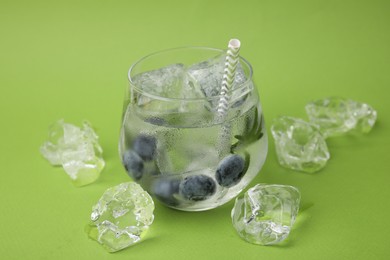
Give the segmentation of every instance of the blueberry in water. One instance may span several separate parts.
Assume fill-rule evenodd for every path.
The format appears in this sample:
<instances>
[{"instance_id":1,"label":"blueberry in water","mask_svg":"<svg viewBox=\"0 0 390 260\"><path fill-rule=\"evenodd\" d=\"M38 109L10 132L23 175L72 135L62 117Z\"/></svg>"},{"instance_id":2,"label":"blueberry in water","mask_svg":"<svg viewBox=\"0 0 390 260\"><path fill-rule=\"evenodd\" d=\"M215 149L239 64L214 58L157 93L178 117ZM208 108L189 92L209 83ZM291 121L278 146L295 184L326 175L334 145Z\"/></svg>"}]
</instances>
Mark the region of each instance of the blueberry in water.
<instances>
[{"instance_id":1,"label":"blueberry in water","mask_svg":"<svg viewBox=\"0 0 390 260\"><path fill-rule=\"evenodd\" d=\"M125 151L123 155L123 163L126 170L130 177L131 177L135 180L139 180L142 176L144 167L144 163L142 159L137 153L132 150L128 149L130 150Z\"/></svg>"},{"instance_id":2,"label":"blueberry in water","mask_svg":"<svg viewBox=\"0 0 390 260\"><path fill-rule=\"evenodd\" d=\"M208 198L213 195L216 191L216 185L213 179L205 175L192 175L194 176L189 176L182 180L179 186L179 192L182 197L188 200L195 201L199 201L204 200Z\"/></svg>"},{"instance_id":3,"label":"blueberry in water","mask_svg":"<svg viewBox=\"0 0 390 260\"><path fill-rule=\"evenodd\" d=\"M155 155L157 142L156 138L152 136L144 135L140 135L134 140L133 144L133 148L135 151L143 160L148 161L153 160Z\"/></svg>"},{"instance_id":4,"label":"blueberry in water","mask_svg":"<svg viewBox=\"0 0 390 260\"><path fill-rule=\"evenodd\" d=\"M177 206L178 204L178 200L173 195L178 194L179 190L180 181L179 179L171 178L159 178L154 181L151 188L153 195L157 198L162 202L170 206Z\"/></svg>"},{"instance_id":5,"label":"blueberry in water","mask_svg":"<svg viewBox=\"0 0 390 260\"><path fill-rule=\"evenodd\" d=\"M237 184L242 178L246 172L247 168L245 161L241 156L234 154L225 157L219 164L216 171L216 179L219 185L223 186L224 187L231 187Z\"/></svg>"}]
</instances>

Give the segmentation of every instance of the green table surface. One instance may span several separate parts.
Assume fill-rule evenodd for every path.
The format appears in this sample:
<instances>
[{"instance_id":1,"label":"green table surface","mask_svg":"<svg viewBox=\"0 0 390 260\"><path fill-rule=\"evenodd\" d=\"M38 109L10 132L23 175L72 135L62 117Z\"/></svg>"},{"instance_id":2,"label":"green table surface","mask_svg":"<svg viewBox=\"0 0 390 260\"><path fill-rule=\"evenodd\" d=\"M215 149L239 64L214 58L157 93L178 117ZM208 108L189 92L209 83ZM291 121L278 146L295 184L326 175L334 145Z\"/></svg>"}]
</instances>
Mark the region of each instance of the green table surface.
<instances>
[{"instance_id":1,"label":"green table surface","mask_svg":"<svg viewBox=\"0 0 390 260\"><path fill-rule=\"evenodd\" d=\"M136 1L128 0L108 1L98 0L37 1L0 0L0 160L1 164L0 195L0 259L390 259L390 187L389 127L390 47L390 1L263 0L259 1L181 1ZM273 183L294 185L300 189L302 197L300 215L288 239L280 245L264 247L250 244L239 238L231 224L230 212L234 201L219 208L205 212L191 213L171 210L156 203L155 220L146 238L142 243L114 254L107 253L99 244L87 238L83 230L88 221L92 206L107 188L130 180L120 162L117 149L123 97L127 82L127 70L134 61L149 53L166 48L191 45L225 48L229 39L236 37L242 41L241 54L253 64L254 77L261 99L269 132L272 120L281 114L305 118L304 106L308 101L329 96L341 96L368 103L378 111L378 121L370 134L333 138L328 141L331 158L324 170L314 174L306 174L284 169L277 164L272 136L267 160L261 172L249 186L259 183ZM61 118L76 125L86 118L95 126L103 148L106 166L97 183L80 188L74 187L62 169L53 167L40 156L39 148L47 136L47 126Z\"/></svg>"}]
</instances>

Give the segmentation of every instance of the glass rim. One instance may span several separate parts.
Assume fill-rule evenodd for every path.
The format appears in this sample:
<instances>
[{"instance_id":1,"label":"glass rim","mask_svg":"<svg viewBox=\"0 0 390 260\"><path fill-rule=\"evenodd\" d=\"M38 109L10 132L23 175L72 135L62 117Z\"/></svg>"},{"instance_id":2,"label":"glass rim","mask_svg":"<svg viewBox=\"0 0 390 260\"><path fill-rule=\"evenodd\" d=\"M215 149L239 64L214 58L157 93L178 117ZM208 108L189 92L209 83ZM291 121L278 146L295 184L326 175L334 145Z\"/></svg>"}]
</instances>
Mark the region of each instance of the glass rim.
<instances>
[{"instance_id":1,"label":"glass rim","mask_svg":"<svg viewBox=\"0 0 390 260\"><path fill-rule=\"evenodd\" d=\"M158 99L166 101L176 101L180 100L189 101L195 101L219 99L224 97L228 94L232 94L232 92L239 91L245 87L252 79L253 74L253 70L251 64L244 58L240 55L238 56L239 60L243 62L249 69L249 74L247 80L239 84L239 86L226 92L226 94L224 95L219 94L208 97L200 98L188 98L170 97L166 97L150 93L138 87L132 79L131 74L135 67L145 60L151 57L162 53L174 51L178 50L193 49L204 50L217 51L221 53L227 52L225 50L216 48L200 46L184 46L182 47L178 47L172 48L156 51L147 55L142 57L132 64L128 71L128 79L131 85L135 90L143 95L147 96L154 99Z\"/></svg>"}]
</instances>

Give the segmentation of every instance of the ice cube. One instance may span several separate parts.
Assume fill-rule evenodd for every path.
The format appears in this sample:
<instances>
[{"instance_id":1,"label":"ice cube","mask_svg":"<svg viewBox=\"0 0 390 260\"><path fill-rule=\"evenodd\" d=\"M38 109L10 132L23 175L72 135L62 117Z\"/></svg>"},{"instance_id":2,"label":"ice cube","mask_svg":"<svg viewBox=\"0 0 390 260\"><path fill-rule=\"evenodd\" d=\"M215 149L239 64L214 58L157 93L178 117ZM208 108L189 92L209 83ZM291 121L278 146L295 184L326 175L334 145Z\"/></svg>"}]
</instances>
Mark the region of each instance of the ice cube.
<instances>
[{"instance_id":1,"label":"ice cube","mask_svg":"<svg viewBox=\"0 0 390 260\"><path fill-rule=\"evenodd\" d=\"M305 108L311 122L319 125L321 132L327 137L340 135L355 129L364 133L368 133L372 128L375 123L377 116L377 112L372 107L367 104L358 102L348 99L337 97L330 97L328 98L320 99L307 104Z\"/></svg>"},{"instance_id":2,"label":"ice cube","mask_svg":"<svg viewBox=\"0 0 390 260\"><path fill-rule=\"evenodd\" d=\"M50 126L49 128L47 140L44 143L40 148L40 151L44 158L49 161L52 165L57 166L62 164L60 149L64 142L64 137L65 127L69 129L70 128L78 128L71 125L69 126L65 126L64 120L60 120Z\"/></svg>"},{"instance_id":3,"label":"ice cube","mask_svg":"<svg viewBox=\"0 0 390 260\"><path fill-rule=\"evenodd\" d=\"M48 138L40 148L41 154L53 165L62 165L65 171L70 177L73 183L77 186L82 186L93 182L98 179L100 173L104 167L105 163L102 157L102 149L98 142L98 137L91 126L88 122L83 122L83 126L82 128L66 123L62 120L59 120L49 128Z\"/></svg>"},{"instance_id":4,"label":"ice cube","mask_svg":"<svg viewBox=\"0 0 390 260\"><path fill-rule=\"evenodd\" d=\"M315 172L323 168L330 157L330 155L324 138L316 125L309 123L297 118L283 116L274 120L271 130L275 141L275 146L278 160L281 165L287 168L300 171L311 173Z\"/></svg>"},{"instance_id":5,"label":"ice cube","mask_svg":"<svg viewBox=\"0 0 390 260\"><path fill-rule=\"evenodd\" d=\"M185 66L182 64L173 64L162 68L145 72L134 76L132 85L137 89L131 88L132 93L133 103L136 104L135 109L136 112L146 117L163 117L169 114L180 112L183 112L185 104L181 99L186 98L190 98L192 91L186 82L187 82L187 76L185 72Z\"/></svg>"},{"instance_id":6,"label":"ice cube","mask_svg":"<svg viewBox=\"0 0 390 260\"><path fill-rule=\"evenodd\" d=\"M281 185L273 185L259 184L249 189L243 196L237 198L231 214L233 225L240 236L245 240L253 244L268 245L279 243L285 239L289 234L294 223L299 210L300 196L299 190L293 186Z\"/></svg>"},{"instance_id":7,"label":"ice cube","mask_svg":"<svg viewBox=\"0 0 390 260\"><path fill-rule=\"evenodd\" d=\"M214 110L218 107L219 99L214 97L219 96L221 88L224 71L226 54L222 54L203 62L197 63L189 67L187 71L188 75L188 84L195 86L194 89L200 89L203 94L205 98L208 98L211 106L210 107L211 110ZM243 83L247 81L247 77L239 61L236 68L235 77L231 90L237 89L238 87L242 86ZM230 97L231 103L236 106L240 105L243 101L242 100L243 97L250 87L248 84L242 91L234 91L232 97ZM241 102L237 104L237 102L241 100Z\"/></svg>"},{"instance_id":8,"label":"ice cube","mask_svg":"<svg viewBox=\"0 0 390 260\"><path fill-rule=\"evenodd\" d=\"M193 65L188 68L188 74L190 75L190 79L194 79L191 83L199 88L203 93L206 98L217 96L219 94L222 82L224 67L225 55L220 55L213 58Z\"/></svg>"},{"instance_id":9,"label":"ice cube","mask_svg":"<svg viewBox=\"0 0 390 260\"><path fill-rule=\"evenodd\" d=\"M133 182L127 182L108 189L104 193L96 205L92 207L91 221L85 230L89 237L102 244L105 249L110 252L116 252L139 242L143 239L154 219L153 210L154 212L154 202L148 193L142 189L140 185Z\"/></svg>"},{"instance_id":10,"label":"ice cube","mask_svg":"<svg viewBox=\"0 0 390 260\"><path fill-rule=\"evenodd\" d=\"M134 76L133 80L135 87L141 90L146 93L156 96L168 98L177 98L181 97L182 93L182 88L185 76L185 68L183 64L173 64L162 68L141 73ZM139 95L140 99L138 104L141 105L150 101L153 100L144 95Z\"/></svg>"},{"instance_id":11,"label":"ice cube","mask_svg":"<svg viewBox=\"0 0 390 260\"><path fill-rule=\"evenodd\" d=\"M369 105L365 103L362 103L350 100L351 111L353 111L353 116L356 118L357 122L355 126L355 129L363 133L369 133L373 127L376 121L377 117L377 111L375 110Z\"/></svg>"}]
</instances>

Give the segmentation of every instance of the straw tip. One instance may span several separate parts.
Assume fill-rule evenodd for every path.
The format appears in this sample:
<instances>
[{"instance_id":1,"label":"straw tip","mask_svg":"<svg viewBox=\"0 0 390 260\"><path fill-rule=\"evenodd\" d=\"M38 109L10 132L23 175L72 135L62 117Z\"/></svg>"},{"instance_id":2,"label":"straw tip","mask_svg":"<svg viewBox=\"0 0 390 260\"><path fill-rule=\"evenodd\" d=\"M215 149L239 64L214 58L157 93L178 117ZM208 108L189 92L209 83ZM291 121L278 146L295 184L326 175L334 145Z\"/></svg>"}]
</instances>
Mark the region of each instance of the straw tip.
<instances>
[{"instance_id":1,"label":"straw tip","mask_svg":"<svg viewBox=\"0 0 390 260\"><path fill-rule=\"evenodd\" d=\"M234 49L240 48L241 43L240 42L238 39L231 39L229 42L229 43L228 47L231 48L236 48Z\"/></svg>"}]
</instances>

